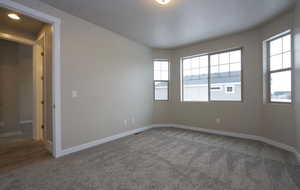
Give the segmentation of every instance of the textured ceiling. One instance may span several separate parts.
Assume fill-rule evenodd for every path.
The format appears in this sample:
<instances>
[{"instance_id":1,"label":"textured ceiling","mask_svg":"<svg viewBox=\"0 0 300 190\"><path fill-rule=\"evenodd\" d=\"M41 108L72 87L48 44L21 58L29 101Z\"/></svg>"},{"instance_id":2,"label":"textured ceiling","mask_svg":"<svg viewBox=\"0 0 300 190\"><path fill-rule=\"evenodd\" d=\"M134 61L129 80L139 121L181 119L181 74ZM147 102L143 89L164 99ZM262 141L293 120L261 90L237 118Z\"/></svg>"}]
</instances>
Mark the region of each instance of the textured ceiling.
<instances>
[{"instance_id":1,"label":"textured ceiling","mask_svg":"<svg viewBox=\"0 0 300 190\"><path fill-rule=\"evenodd\" d=\"M30 17L17 13L21 18L20 20L13 20L7 17L8 13L12 13L13 12L9 10L4 8L0 8L0 30L4 32L11 31L24 34L28 36L32 36L35 37L41 30L44 24L44 23Z\"/></svg>"},{"instance_id":2,"label":"textured ceiling","mask_svg":"<svg viewBox=\"0 0 300 190\"><path fill-rule=\"evenodd\" d=\"M154 0L90 0L86 1L78 0L41 0L41 1L98 25L102 26L112 31L120 34L128 38L139 42L151 47L160 48L171 48L180 46L245 30L256 26L265 22L292 7L296 0L173 0L166 6L161 6Z\"/></svg>"}]
</instances>

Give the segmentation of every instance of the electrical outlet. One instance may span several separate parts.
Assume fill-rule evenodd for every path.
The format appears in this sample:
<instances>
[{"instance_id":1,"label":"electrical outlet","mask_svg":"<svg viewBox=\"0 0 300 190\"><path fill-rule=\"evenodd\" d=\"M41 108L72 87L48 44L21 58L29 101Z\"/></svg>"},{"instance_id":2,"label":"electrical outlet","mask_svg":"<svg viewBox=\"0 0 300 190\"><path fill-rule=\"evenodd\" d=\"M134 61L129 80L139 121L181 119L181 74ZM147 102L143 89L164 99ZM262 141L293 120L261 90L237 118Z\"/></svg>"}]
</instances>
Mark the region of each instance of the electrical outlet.
<instances>
[{"instance_id":1,"label":"electrical outlet","mask_svg":"<svg viewBox=\"0 0 300 190\"><path fill-rule=\"evenodd\" d=\"M217 124L221 124L221 119L220 118L216 118L216 122Z\"/></svg>"}]
</instances>

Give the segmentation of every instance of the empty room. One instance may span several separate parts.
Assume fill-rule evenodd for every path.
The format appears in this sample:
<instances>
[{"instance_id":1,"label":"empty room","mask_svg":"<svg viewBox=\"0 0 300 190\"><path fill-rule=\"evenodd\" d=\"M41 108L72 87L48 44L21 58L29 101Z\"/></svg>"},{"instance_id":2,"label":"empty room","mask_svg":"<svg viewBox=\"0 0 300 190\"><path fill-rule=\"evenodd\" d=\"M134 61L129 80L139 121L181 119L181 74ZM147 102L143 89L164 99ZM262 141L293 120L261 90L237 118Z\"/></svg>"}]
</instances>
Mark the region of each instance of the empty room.
<instances>
[{"instance_id":1,"label":"empty room","mask_svg":"<svg viewBox=\"0 0 300 190\"><path fill-rule=\"evenodd\" d=\"M91 0L87 1L73 0L0 0L0 190L200 190L300 190L300 0Z\"/></svg>"}]
</instances>

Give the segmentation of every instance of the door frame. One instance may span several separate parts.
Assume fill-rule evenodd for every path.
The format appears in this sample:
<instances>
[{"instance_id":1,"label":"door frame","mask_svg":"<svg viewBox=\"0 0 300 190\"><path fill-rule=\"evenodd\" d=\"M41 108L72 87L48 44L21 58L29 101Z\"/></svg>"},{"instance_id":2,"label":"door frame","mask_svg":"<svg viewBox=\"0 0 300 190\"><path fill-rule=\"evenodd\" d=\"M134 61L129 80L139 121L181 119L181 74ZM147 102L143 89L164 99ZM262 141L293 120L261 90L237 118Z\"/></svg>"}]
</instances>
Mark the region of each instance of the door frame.
<instances>
[{"instance_id":1,"label":"door frame","mask_svg":"<svg viewBox=\"0 0 300 190\"><path fill-rule=\"evenodd\" d=\"M0 6L20 13L34 18L36 19L52 25L53 32L52 45L52 86L52 98L53 106L52 104L53 114L53 118L52 116L53 123L52 127L53 131L52 153L52 155L56 158L61 156L62 149L61 138L61 57L60 53L61 41L61 20L58 18L44 13L38 10L36 10L10 0L0 0Z\"/></svg>"},{"instance_id":2,"label":"door frame","mask_svg":"<svg viewBox=\"0 0 300 190\"><path fill-rule=\"evenodd\" d=\"M43 46L42 48L44 52L45 50L45 32L43 32L36 40L36 42L33 46L33 95L34 93L33 102L33 108L34 106L33 113L33 139L37 140L41 140L45 143L47 143L43 137L43 130L41 129L42 121L41 117L43 117L44 111L44 110L41 106L40 101L42 100L40 92L43 89L40 89L40 85L41 81L39 76L41 76L44 74L40 72L38 64L40 64L38 61L38 56L42 56L38 54L38 49L40 45L38 43L42 38L43 40ZM41 67L44 67L45 59L43 56L43 66ZM50 148L49 152L50 150L51 152L51 146ZM50 146L45 146L48 147Z\"/></svg>"}]
</instances>

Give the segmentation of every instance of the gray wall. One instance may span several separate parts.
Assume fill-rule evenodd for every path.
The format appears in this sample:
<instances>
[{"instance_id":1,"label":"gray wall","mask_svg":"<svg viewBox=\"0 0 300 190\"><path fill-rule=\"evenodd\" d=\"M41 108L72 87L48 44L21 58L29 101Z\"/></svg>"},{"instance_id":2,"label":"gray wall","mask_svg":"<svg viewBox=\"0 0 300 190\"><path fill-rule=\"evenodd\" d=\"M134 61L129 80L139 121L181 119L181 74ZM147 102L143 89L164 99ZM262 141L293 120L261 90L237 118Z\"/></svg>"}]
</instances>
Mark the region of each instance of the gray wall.
<instances>
[{"instance_id":1,"label":"gray wall","mask_svg":"<svg viewBox=\"0 0 300 190\"><path fill-rule=\"evenodd\" d=\"M297 5L295 10L294 25L294 36L295 40L294 42L295 52L294 50L295 56L295 62L294 60L295 68L295 102L296 118L297 120L296 121L297 127L296 125L297 144L297 148L300 153L300 150L300 105L300 3L298 0Z\"/></svg>"},{"instance_id":2,"label":"gray wall","mask_svg":"<svg viewBox=\"0 0 300 190\"><path fill-rule=\"evenodd\" d=\"M295 133L295 114L293 104L263 104L263 115L262 136L268 137L268 138L294 146L296 138ZM268 23L261 28L261 42L277 34L285 31L289 29L293 29L293 14L291 13L280 16L273 21ZM262 84L265 81L261 81ZM265 94L262 95L265 96Z\"/></svg>"},{"instance_id":3,"label":"gray wall","mask_svg":"<svg viewBox=\"0 0 300 190\"><path fill-rule=\"evenodd\" d=\"M62 145L64 149L79 145L146 125L151 124L153 103L152 98L152 82L153 78L152 69L152 58L151 49L122 37L119 35L47 5L39 1L33 0L14 0L20 3L54 16L60 18L62 22L61 27L61 69L62 91ZM78 98L72 98L72 89L78 92ZM129 120L127 126L124 125L124 120Z\"/></svg>"},{"instance_id":4,"label":"gray wall","mask_svg":"<svg viewBox=\"0 0 300 190\"><path fill-rule=\"evenodd\" d=\"M32 87L33 83L32 66L32 47L0 39L0 106L1 104L0 113L0 121L5 125L0 128L0 132L10 132L19 130L18 126L20 121L32 120L32 102L33 98L32 95L33 91Z\"/></svg>"},{"instance_id":5,"label":"gray wall","mask_svg":"<svg viewBox=\"0 0 300 190\"><path fill-rule=\"evenodd\" d=\"M292 28L293 12L286 13L263 25L254 29L208 41L176 49L171 51L153 50L153 57L157 59L162 57L171 56L171 79L170 84L171 88L170 92L171 98L168 103L155 102L155 108L154 112L160 109L168 110L168 120L164 123L171 123L182 124L204 128L215 129L225 131L264 136L274 140L294 146L296 145L295 126L295 114L293 105L285 105L265 104L263 99L264 95L264 88L263 57L263 45L262 41L274 35L285 31ZM218 102L214 103L184 102L180 102L180 58L197 54L218 51L230 48L235 48L238 47L243 47L243 84L244 102ZM160 123L164 115L154 118L154 123ZM221 123L217 125L216 118L221 118ZM159 113L164 114L161 110Z\"/></svg>"}]
</instances>

